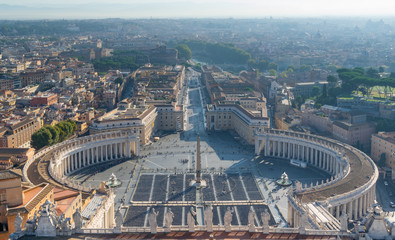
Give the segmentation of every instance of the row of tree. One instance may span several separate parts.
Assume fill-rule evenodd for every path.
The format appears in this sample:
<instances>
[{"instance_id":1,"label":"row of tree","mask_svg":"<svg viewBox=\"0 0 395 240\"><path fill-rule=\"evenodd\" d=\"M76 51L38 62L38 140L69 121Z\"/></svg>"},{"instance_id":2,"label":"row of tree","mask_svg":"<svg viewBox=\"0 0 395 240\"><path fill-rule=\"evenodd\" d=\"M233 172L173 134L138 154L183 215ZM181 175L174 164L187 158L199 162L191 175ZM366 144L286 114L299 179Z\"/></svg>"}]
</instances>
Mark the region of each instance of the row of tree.
<instances>
[{"instance_id":1,"label":"row of tree","mask_svg":"<svg viewBox=\"0 0 395 240\"><path fill-rule=\"evenodd\" d=\"M57 123L55 126L47 125L44 126L35 132L32 136L31 143L32 147L33 147L38 150L45 146L48 146L64 141L75 133L77 129L77 125L76 124L73 120L69 119L68 120Z\"/></svg>"},{"instance_id":2,"label":"row of tree","mask_svg":"<svg viewBox=\"0 0 395 240\"><path fill-rule=\"evenodd\" d=\"M178 57L179 59L190 60L192 57L192 52L190 48L185 44L180 44L175 47L178 51Z\"/></svg>"},{"instance_id":3,"label":"row of tree","mask_svg":"<svg viewBox=\"0 0 395 240\"><path fill-rule=\"evenodd\" d=\"M342 88L345 92L345 93L349 94L356 90L361 91L363 95L371 96L370 95L372 91L375 86L380 86L384 87L386 91L391 92L395 86L395 78L380 78L378 71L370 67L366 72L363 68L357 67L356 68L350 69L346 68L342 68L337 70L339 77L342 81Z\"/></svg>"},{"instance_id":4,"label":"row of tree","mask_svg":"<svg viewBox=\"0 0 395 240\"><path fill-rule=\"evenodd\" d=\"M99 72L107 72L108 70L123 69L127 69L131 71L133 71L137 69L142 63L144 63L148 62L148 57L144 54L138 51L131 50L128 50L124 51L115 51L111 57L106 57L94 60L93 63L95 70Z\"/></svg>"},{"instance_id":5,"label":"row of tree","mask_svg":"<svg viewBox=\"0 0 395 240\"><path fill-rule=\"evenodd\" d=\"M183 44L187 46L191 49L194 56L198 56L201 59L210 63L219 64L247 64L250 59L251 59L251 55L246 51L240 48L239 48L232 44L226 43L214 43L198 40L184 40L179 44Z\"/></svg>"}]
</instances>

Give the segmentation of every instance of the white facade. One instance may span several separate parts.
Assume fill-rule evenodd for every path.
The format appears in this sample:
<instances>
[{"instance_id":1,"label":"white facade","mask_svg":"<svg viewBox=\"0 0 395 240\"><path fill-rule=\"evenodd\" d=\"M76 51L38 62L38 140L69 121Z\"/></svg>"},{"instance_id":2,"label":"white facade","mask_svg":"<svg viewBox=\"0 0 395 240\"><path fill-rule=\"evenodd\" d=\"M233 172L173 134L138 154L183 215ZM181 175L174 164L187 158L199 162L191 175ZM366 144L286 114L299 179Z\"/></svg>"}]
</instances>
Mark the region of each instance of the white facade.
<instances>
[{"instance_id":1,"label":"white facade","mask_svg":"<svg viewBox=\"0 0 395 240\"><path fill-rule=\"evenodd\" d=\"M255 142L255 152L258 156L263 151L264 156L282 158L293 160L297 160L320 169L329 173L332 177L325 182L317 183L310 186L304 186L299 185L290 195L289 199L288 220L291 226L297 226L300 222L300 213L306 211L311 213L309 203L316 203L325 209L333 216L338 219L344 214L347 214L348 218L355 220L364 216L375 201L375 185L378 178L378 171L376 166L372 160L364 153L352 147L334 140L313 135L288 131L269 129L265 129L256 133ZM320 220L314 217L318 222ZM367 176L361 174L368 174Z\"/></svg>"}]
</instances>

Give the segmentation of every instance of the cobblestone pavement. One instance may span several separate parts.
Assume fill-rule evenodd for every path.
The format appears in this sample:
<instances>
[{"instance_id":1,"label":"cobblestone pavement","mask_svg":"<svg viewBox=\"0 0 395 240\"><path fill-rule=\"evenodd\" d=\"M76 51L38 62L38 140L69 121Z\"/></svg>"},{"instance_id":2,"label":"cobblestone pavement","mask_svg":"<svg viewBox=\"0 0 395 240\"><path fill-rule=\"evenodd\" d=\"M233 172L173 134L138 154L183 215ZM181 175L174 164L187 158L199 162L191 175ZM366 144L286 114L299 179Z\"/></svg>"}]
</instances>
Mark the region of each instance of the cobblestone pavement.
<instances>
[{"instance_id":1,"label":"cobblestone pavement","mask_svg":"<svg viewBox=\"0 0 395 240\"><path fill-rule=\"evenodd\" d=\"M164 213L170 209L178 216L173 224L186 225L186 215L191 206L195 206L207 202L214 202L214 222L221 224L224 212L227 206L231 206L234 210L233 225L245 225L248 212L251 207L258 214L268 207L272 215L272 224L284 225L287 209L286 188L278 187L275 182L285 170L292 181L297 180L308 184L328 178L328 175L313 168L302 169L294 166L283 160L255 157L253 147L237 140L235 133L223 132L209 133L205 132L205 119L200 88L189 88L187 92L186 107L187 111L186 128L185 132L169 133L161 133L159 141L141 147L140 156L135 159L108 163L79 171L70 176L73 180L87 183L97 187L100 182L107 180L113 172L122 183L116 190L115 208L121 207L125 217L125 225L130 226L147 226L147 213L152 207L156 207L160 214L157 219L163 219ZM198 134L201 139L202 178L206 180L208 187L197 193L196 189L189 187L189 183L194 177L196 154L196 141ZM226 205L224 201L233 201L233 204ZM257 217L256 224L261 225ZM247 203L254 199L255 203ZM146 205L138 204L145 201Z\"/></svg>"}]
</instances>

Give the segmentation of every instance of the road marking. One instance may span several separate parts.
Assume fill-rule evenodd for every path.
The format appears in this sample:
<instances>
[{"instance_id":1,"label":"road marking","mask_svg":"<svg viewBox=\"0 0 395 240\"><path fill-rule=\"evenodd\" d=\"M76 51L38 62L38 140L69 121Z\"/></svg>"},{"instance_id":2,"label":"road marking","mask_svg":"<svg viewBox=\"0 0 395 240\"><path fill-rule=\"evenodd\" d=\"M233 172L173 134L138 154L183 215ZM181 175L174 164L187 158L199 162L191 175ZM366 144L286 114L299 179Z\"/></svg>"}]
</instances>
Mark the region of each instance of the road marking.
<instances>
[{"instance_id":1,"label":"road marking","mask_svg":"<svg viewBox=\"0 0 395 240\"><path fill-rule=\"evenodd\" d=\"M144 161L149 162L161 168L166 168L162 166L147 159ZM144 163L144 165L145 165L145 164Z\"/></svg>"}]
</instances>

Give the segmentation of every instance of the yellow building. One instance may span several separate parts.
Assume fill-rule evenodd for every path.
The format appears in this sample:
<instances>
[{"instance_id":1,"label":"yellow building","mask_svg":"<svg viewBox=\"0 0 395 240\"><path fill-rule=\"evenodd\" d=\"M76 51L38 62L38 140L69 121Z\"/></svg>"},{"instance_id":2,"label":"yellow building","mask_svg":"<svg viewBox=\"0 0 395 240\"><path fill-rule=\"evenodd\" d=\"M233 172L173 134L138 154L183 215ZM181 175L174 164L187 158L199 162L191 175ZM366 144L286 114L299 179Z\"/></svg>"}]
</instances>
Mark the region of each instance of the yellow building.
<instances>
[{"instance_id":1,"label":"yellow building","mask_svg":"<svg viewBox=\"0 0 395 240\"><path fill-rule=\"evenodd\" d=\"M118 108L111 111L94 121L93 121L88 133L93 134L105 132L110 131L120 130L131 131L140 138L140 144L147 144L150 138L155 131L155 122L157 115L156 109L155 105L150 107L133 108L123 109Z\"/></svg>"},{"instance_id":2,"label":"yellow building","mask_svg":"<svg viewBox=\"0 0 395 240\"><path fill-rule=\"evenodd\" d=\"M384 154L386 166L390 167L392 170L394 172L395 168L395 132L380 132L372 135L371 142L371 157L374 161L378 162L383 154ZM394 173L391 176L395 177Z\"/></svg>"},{"instance_id":3,"label":"yellow building","mask_svg":"<svg viewBox=\"0 0 395 240\"><path fill-rule=\"evenodd\" d=\"M152 106L124 107L120 107L112 111L107 113L93 122L89 130L90 134L100 133L104 131L111 131L120 130L131 131L140 138L140 143L144 145L149 143L151 138L152 138L157 130L174 131L183 130L184 114L183 106L163 105L156 105L158 106L150 105Z\"/></svg>"},{"instance_id":4,"label":"yellow building","mask_svg":"<svg viewBox=\"0 0 395 240\"><path fill-rule=\"evenodd\" d=\"M11 187L12 191L6 190L5 193L5 199L8 199L7 202L8 209L4 215L6 219L2 218L2 224L5 224L6 231L0 233L0 240L7 239L9 235L15 231L15 227L14 225L15 219L18 213L20 214L23 220L22 225L23 229L27 220L33 218L35 213L37 213L43 203L48 200L53 202L53 186L49 184L44 183L28 189L22 191L21 182L21 176L15 176L9 172L5 174L3 170L1 175L7 179L7 185L1 184L2 188L7 188L7 186ZM6 170L9 171L16 171L14 170Z\"/></svg>"},{"instance_id":5,"label":"yellow building","mask_svg":"<svg viewBox=\"0 0 395 240\"><path fill-rule=\"evenodd\" d=\"M254 144L254 135L256 130L266 127L269 127L270 119L266 117L257 116L253 114L239 105L233 104L220 104L218 105L208 105L206 110L207 128L208 130L217 131L235 130L239 136L246 140L250 144Z\"/></svg>"},{"instance_id":6,"label":"yellow building","mask_svg":"<svg viewBox=\"0 0 395 240\"><path fill-rule=\"evenodd\" d=\"M11 123L0 129L0 148L17 148L30 147L30 143L32 134L36 131L41 128L42 124L41 118L28 116L14 123Z\"/></svg>"}]
</instances>

